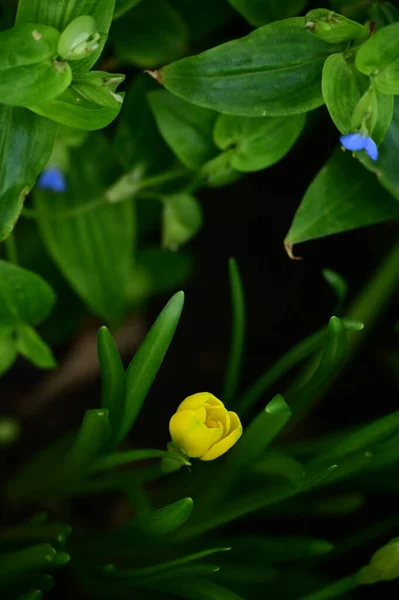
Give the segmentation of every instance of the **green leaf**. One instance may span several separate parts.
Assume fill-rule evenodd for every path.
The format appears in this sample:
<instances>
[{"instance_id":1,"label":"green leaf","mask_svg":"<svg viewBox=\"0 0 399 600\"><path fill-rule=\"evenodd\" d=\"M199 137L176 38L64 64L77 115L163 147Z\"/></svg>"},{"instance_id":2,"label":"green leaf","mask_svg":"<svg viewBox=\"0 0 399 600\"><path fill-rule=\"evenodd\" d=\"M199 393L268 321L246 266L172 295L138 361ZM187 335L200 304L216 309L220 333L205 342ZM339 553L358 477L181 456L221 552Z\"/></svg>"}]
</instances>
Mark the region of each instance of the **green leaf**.
<instances>
[{"instance_id":1,"label":"green leaf","mask_svg":"<svg viewBox=\"0 0 399 600\"><path fill-rule=\"evenodd\" d=\"M196 106L177 97L165 90L159 90L149 93L149 102L159 129L165 141L181 161L189 168L195 170L211 159L218 153L212 138L212 134L217 115L214 111Z\"/></svg>"},{"instance_id":2,"label":"green leaf","mask_svg":"<svg viewBox=\"0 0 399 600\"><path fill-rule=\"evenodd\" d=\"M300 600L330 600L334 598L342 598L346 594L351 591L357 588L361 584L356 576L352 575L320 589L320 590L305 596L301 597Z\"/></svg>"},{"instance_id":3,"label":"green leaf","mask_svg":"<svg viewBox=\"0 0 399 600\"><path fill-rule=\"evenodd\" d=\"M199 578L188 579L180 578L175 581L170 583L163 583L158 585L157 588L161 591L191 600L243 600L242 597L222 586L210 580Z\"/></svg>"},{"instance_id":4,"label":"green leaf","mask_svg":"<svg viewBox=\"0 0 399 600\"><path fill-rule=\"evenodd\" d=\"M307 3L307 0L285 0L282 2L279 0L269 0L266 2L263 0L229 0L230 3L238 12L244 16L249 23L255 26L259 26L268 23L288 18L296 15L302 11Z\"/></svg>"},{"instance_id":5,"label":"green leaf","mask_svg":"<svg viewBox=\"0 0 399 600\"><path fill-rule=\"evenodd\" d=\"M152 449L141 449L139 450L135 450L121 451L109 454L97 460L93 468L94 472L109 470L119 466L124 465L138 461L151 460L159 458L164 459L172 459L181 465L179 466L189 466L191 463L181 455L173 454L169 451Z\"/></svg>"},{"instance_id":6,"label":"green leaf","mask_svg":"<svg viewBox=\"0 0 399 600\"><path fill-rule=\"evenodd\" d=\"M25 549L15 551L6 553L0 556L0 585L5 585L19 579L20 577L37 571L54 568L56 564L57 553L51 545L47 544L38 544L40 545L31 546Z\"/></svg>"},{"instance_id":7,"label":"green leaf","mask_svg":"<svg viewBox=\"0 0 399 600\"><path fill-rule=\"evenodd\" d=\"M229 262L229 276L231 303L232 322L231 327L231 336L229 356L222 396L223 403L227 406L233 397L235 397L240 380L245 342L246 317L245 298L243 285L239 269L236 260L230 257Z\"/></svg>"},{"instance_id":8,"label":"green leaf","mask_svg":"<svg viewBox=\"0 0 399 600\"><path fill-rule=\"evenodd\" d=\"M113 18L114 20L122 16L123 15L141 1L142 0L116 0L115 3L115 8Z\"/></svg>"},{"instance_id":9,"label":"green leaf","mask_svg":"<svg viewBox=\"0 0 399 600\"><path fill-rule=\"evenodd\" d=\"M117 128L114 140L114 148L122 164L127 170L136 169L138 178L143 177L147 174L152 174L168 170L174 158L159 132L147 99L147 93L157 87L156 83L146 75L137 75L127 91L120 117L117 122Z\"/></svg>"},{"instance_id":10,"label":"green leaf","mask_svg":"<svg viewBox=\"0 0 399 600\"><path fill-rule=\"evenodd\" d=\"M187 193L182 192L180 193L161 197L164 204L162 222L162 243L164 247L169 249L174 250L191 240L201 228L203 223L203 218L201 206L195 198Z\"/></svg>"},{"instance_id":11,"label":"green leaf","mask_svg":"<svg viewBox=\"0 0 399 600\"><path fill-rule=\"evenodd\" d=\"M176 9L183 18L189 30L189 38L191 42L202 41L204 37L209 37L209 35L222 30L237 18L235 11L226 0L169 0L170 4Z\"/></svg>"},{"instance_id":12,"label":"green leaf","mask_svg":"<svg viewBox=\"0 0 399 600\"><path fill-rule=\"evenodd\" d=\"M113 162L109 152L109 145L101 134L89 136L82 146L71 149L69 170L67 176L67 189L65 193L57 194L47 190L37 190L35 196L38 219L41 234L55 262L76 291L93 311L114 324L120 320L125 310L127 290L131 273L135 233L133 207L129 201L113 204L107 202L104 196L106 188L113 182L119 170Z\"/></svg>"},{"instance_id":13,"label":"green leaf","mask_svg":"<svg viewBox=\"0 0 399 600\"><path fill-rule=\"evenodd\" d=\"M376 174L379 183L397 200L399 200L399 171L397 168L397 158L399 151L399 98L395 98L394 105L394 109L392 121L387 133L379 149L379 155L378 160L375 164L365 153L357 153L357 157L366 168Z\"/></svg>"},{"instance_id":14,"label":"green leaf","mask_svg":"<svg viewBox=\"0 0 399 600\"><path fill-rule=\"evenodd\" d=\"M62 32L70 22L82 15L90 15L96 20L97 30L101 35L101 39L99 48L84 59L74 62L72 69L74 76L78 77L89 71L97 61L103 50L111 23L115 4L115 0L51 0L51 7L48 0L19 0L17 16L16 20L17 24L24 23L42 23L50 26Z\"/></svg>"},{"instance_id":15,"label":"green leaf","mask_svg":"<svg viewBox=\"0 0 399 600\"><path fill-rule=\"evenodd\" d=\"M330 269L325 269L321 272L325 280L331 287L336 297L337 301L337 307L340 311L345 301L348 293L348 286L346 280L338 273ZM334 312L338 312L337 310Z\"/></svg>"},{"instance_id":16,"label":"green leaf","mask_svg":"<svg viewBox=\"0 0 399 600\"><path fill-rule=\"evenodd\" d=\"M38 590L34 590L30 592L28 592L25 594L20 595L17 599L18 600L41 600L42 596L42 592Z\"/></svg>"},{"instance_id":17,"label":"green leaf","mask_svg":"<svg viewBox=\"0 0 399 600\"><path fill-rule=\"evenodd\" d=\"M133 529L132 534L134 536L134 529L138 529L143 533L152 537L161 537L169 535L181 528L190 516L194 505L192 498L184 498L157 510L147 513L133 519L123 526L124 531Z\"/></svg>"},{"instance_id":18,"label":"green leaf","mask_svg":"<svg viewBox=\"0 0 399 600\"><path fill-rule=\"evenodd\" d=\"M122 107L123 95L118 95L121 100L115 100L115 106L111 107L103 104L97 104L93 101L87 100L84 94L80 93L78 86L68 89L55 99L47 103L39 104L31 104L27 107L35 113L52 120L62 125L88 131L92 131L104 128L112 122L118 115Z\"/></svg>"},{"instance_id":19,"label":"green leaf","mask_svg":"<svg viewBox=\"0 0 399 600\"><path fill-rule=\"evenodd\" d=\"M127 402L120 442L124 438L134 423L141 409L150 388L157 374L172 340L180 318L184 302L184 292L177 292L165 306L141 344L127 370Z\"/></svg>"},{"instance_id":20,"label":"green leaf","mask_svg":"<svg viewBox=\"0 0 399 600\"><path fill-rule=\"evenodd\" d=\"M378 31L365 44L361 45L356 55L356 66L358 70L367 75L373 76L373 80L376 88L385 94L399 94L399 48L398 44L399 30L399 23L393 23Z\"/></svg>"},{"instance_id":21,"label":"green leaf","mask_svg":"<svg viewBox=\"0 0 399 600\"><path fill-rule=\"evenodd\" d=\"M43 369L52 369L56 367L56 362L52 352L48 345L45 343L33 328L27 325L20 325L18 329L17 348L19 353L37 367Z\"/></svg>"},{"instance_id":22,"label":"green leaf","mask_svg":"<svg viewBox=\"0 0 399 600\"><path fill-rule=\"evenodd\" d=\"M114 439L118 438L118 433L122 425L126 398L126 384L125 371L118 350L112 337L108 329L104 326L99 329L97 337L97 347L99 360L101 368L102 384L102 390L101 407L108 410L111 429L111 437L109 444L112 448Z\"/></svg>"},{"instance_id":23,"label":"green leaf","mask_svg":"<svg viewBox=\"0 0 399 600\"><path fill-rule=\"evenodd\" d=\"M64 475L63 480L61 485L65 487L70 484L70 477L73 482L84 474L91 468L93 462L100 454L106 445L110 431L109 424L109 415L107 409L89 409L85 413L79 429L76 434L71 446L65 457L60 469Z\"/></svg>"},{"instance_id":24,"label":"green leaf","mask_svg":"<svg viewBox=\"0 0 399 600\"><path fill-rule=\"evenodd\" d=\"M184 54L188 41L188 33L184 22L178 12L164 0L146 0L139 3L121 19L115 22L112 29L112 38L119 58L142 68L154 68L175 60Z\"/></svg>"},{"instance_id":25,"label":"green leaf","mask_svg":"<svg viewBox=\"0 0 399 600\"><path fill-rule=\"evenodd\" d=\"M238 171L247 172L259 170L269 167L283 158L295 143L304 127L306 119L306 115L297 115L285 117L266 117L262 118L240 117L229 115L220 115L215 125L214 134L215 143L223 150L234 149L230 156L230 165Z\"/></svg>"},{"instance_id":26,"label":"green leaf","mask_svg":"<svg viewBox=\"0 0 399 600\"><path fill-rule=\"evenodd\" d=\"M55 302L55 295L51 287L39 276L27 270L13 264L4 261L0 261L0 326L8 326L25 324L35 326L39 324L46 319L53 307Z\"/></svg>"},{"instance_id":27,"label":"green leaf","mask_svg":"<svg viewBox=\"0 0 399 600\"><path fill-rule=\"evenodd\" d=\"M290 252L293 245L309 240L389 220L399 219L399 206L390 196L381 190L376 179L359 169L355 162L349 154L337 149L327 163L315 178L306 192L285 240L286 247Z\"/></svg>"},{"instance_id":28,"label":"green leaf","mask_svg":"<svg viewBox=\"0 0 399 600\"><path fill-rule=\"evenodd\" d=\"M7 372L11 367L14 363L17 357L18 353L17 348L17 344L15 338L11 335L2 335L0 338L0 376Z\"/></svg>"},{"instance_id":29,"label":"green leaf","mask_svg":"<svg viewBox=\"0 0 399 600\"><path fill-rule=\"evenodd\" d=\"M78 78L74 78L71 88L87 101L96 105L109 108L120 109L123 102L123 96L116 93L116 89L125 80L125 75L110 73L99 71L91 71Z\"/></svg>"},{"instance_id":30,"label":"green leaf","mask_svg":"<svg viewBox=\"0 0 399 600\"><path fill-rule=\"evenodd\" d=\"M23 108L0 105L0 241L4 240L12 231L20 214L26 197L35 183L36 178L48 161L55 141L56 129L55 124L34 114Z\"/></svg>"},{"instance_id":31,"label":"green leaf","mask_svg":"<svg viewBox=\"0 0 399 600\"><path fill-rule=\"evenodd\" d=\"M318 538L292 535L274 536L252 535L245 536L241 535L228 539L232 549L228 556L229 562L233 562L239 558L239 562L243 562L282 563L286 562L306 559L327 554L333 550L333 546L329 541Z\"/></svg>"},{"instance_id":32,"label":"green leaf","mask_svg":"<svg viewBox=\"0 0 399 600\"><path fill-rule=\"evenodd\" d=\"M228 114L253 117L298 114L311 110L323 104L320 82L324 61L330 54L340 51L342 46L321 41L306 31L303 18L294 18L261 27L246 37L232 41L207 51L197 56L183 59L164 68L154 74L168 90L190 102Z\"/></svg>"},{"instance_id":33,"label":"green leaf","mask_svg":"<svg viewBox=\"0 0 399 600\"><path fill-rule=\"evenodd\" d=\"M72 73L68 63L53 60L57 53L57 45L60 34L54 28L36 23L30 23L20 25L0 33L0 102L5 104L12 105L26 106L39 97L45 102L50 101L68 88L72 79Z\"/></svg>"},{"instance_id":34,"label":"green leaf","mask_svg":"<svg viewBox=\"0 0 399 600\"><path fill-rule=\"evenodd\" d=\"M382 28L392 23L399 21L399 10L390 2L384 2L384 4L373 4L370 11L370 16L371 20L377 24L378 29Z\"/></svg>"},{"instance_id":35,"label":"green leaf","mask_svg":"<svg viewBox=\"0 0 399 600\"><path fill-rule=\"evenodd\" d=\"M30 520L22 524L16 526L3 529L0 534L0 545L2 552L4 547L8 547L13 544L31 544L39 542L45 542L57 546L64 546L72 530L70 526L66 523L60 522L33 522Z\"/></svg>"}]
</instances>

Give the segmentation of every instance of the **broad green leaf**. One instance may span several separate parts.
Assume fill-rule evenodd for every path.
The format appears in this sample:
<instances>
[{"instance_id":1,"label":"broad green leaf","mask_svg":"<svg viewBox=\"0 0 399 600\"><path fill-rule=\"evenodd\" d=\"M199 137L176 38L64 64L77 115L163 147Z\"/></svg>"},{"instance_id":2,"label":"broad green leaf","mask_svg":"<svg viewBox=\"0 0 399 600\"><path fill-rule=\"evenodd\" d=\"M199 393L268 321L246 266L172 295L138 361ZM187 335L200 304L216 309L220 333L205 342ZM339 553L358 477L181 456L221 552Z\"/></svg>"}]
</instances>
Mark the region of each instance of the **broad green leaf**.
<instances>
[{"instance_id":1,"label":"broad green leaf","mask_svg":"<svg viewBox=\"0 0 399 600\"><path fill-rule=\"evenodd\" d=\"M54 57L57 53L57 45L60 33L53 28L37 23L21 24L21 25L0 33L0 102L5 104L12 105L26 106L39 97L46 103L62 93L70 85L72 78L72 73L68 63L54 60Z\"/></svg>"},{"instance_id":2,"label":"broad green leaf","mask_svg":"<svg viewBox=\"0 0 399 600\"><path fill-rule=\"evenodd\" d=\"M394 102L392 97L381 93L370 83L370 79L357 70L352 57L346 60L344 52L330 56L326 61L323 68L322 84L323 96L330 114L335 124L341 133L345 134L356 131L362 127L366 115L370 115L366 120L369 131L376 143L380 144L388 129L392 119Z\"/></svg>"},{"instance_id":3,"label":"broad green leaf","mask_svg":"<svg viewBox=\"0 0 399 600\"><path fill-rule=\"evenodd\" d=\"M107 202L104 196L105 190L114 180L119 170L113 162L106 139L100 134L92 134L82 146L71 149L66 192L57 194L47 190L36 190L35 198L40 232L49 251L59 268L75 290L95 313L113 323L120 321L125 310L127 291L131 274L135 233L133 206L130 202L111 204Z\"/></svg>"},{"instance_id":4,"label":"broad green leaf","mask_svg":"<svg viewBox=\"0 0 399 600\"><path fill-rule=\"evenodd\" d=\"M116 93L116 89L125 80L125 75L121 74L115 74L98 71L91 71L78 78L74 78L71 88L87 101L96 105L120 110L120 106L123 102L123 96Z\"/></svg>"},{"instance_id":5,"label":"broad green leaf","mask_svg":"<svg viewBox=\"0 0 399 600\"><path fill-rule=\"evenodd\" d=\"M208 109L196 106L177 97L165 90L160 90L149 93L149 102L159 129L166 142L181 161L188 167L195 170L214 157L218 153L213 141L212 134L217 116L216 112Z\"/></svg>"},{"instance_id":6,"label":"broad green leaf","mask_svg":"<svg viewBox=\"0 0 399 600\"><path fill-rule=\"evenodd\" d=\"M0 340L0 376L7 372L11 367L14 363L16 359L18 354L16 341L14 336L10 335L1 335Z\"/></svg>"},{"instance_id":7,"label":"broad green leaf","mask_svg":"<svg viewBox=\"0 0 399 600\"><path fill-rule=\"evenodd\" d=\"M164 68L154 74L162 85L178 96L190 102L228 114L253 117L298 114L311 110L323 104L321 89L321 75L324 62L329 55L342 49L342 45L323 42L306 31L303 18L294 18L261 27L246 37L223 44L199 55L183 59Z\"/></svg>"},{"instance_id":8,"label":"broad green leaf","mask_svg":"<svg viewBox=\"0 0 399 600\"><path fill-rule=\"evenodd\" d=\"M68 89L55 99L47 103L39 104L31 104L27 107L35 113L52 120L62 125L88 131L92 131L104 128L112 122L118 115L121 109L123 101L123 96L119 94L120 100L115 100L114 107L101 105L87 99L77 86Z\"/></svg>"},{"instance_id":9,"label":"broad green leaf","mask_svg":"<svg viewBox=\"0 0 399 600\"><path fill-rule=\"evenodd\" d=\"M230 154L230 165L238 171L247 172L264 169L276 163L284 157L297 140L305 124L306 115L297 115L285 117L267 117L261 118L241 117L223 114L217 119L214 131L215 142L223 151L231 148L235 151Z\"/></svg>"},{"instance_id":10,"label":"broad green leaf","mask_svg":"<svg viewBox=\"0 0 399 600\"><path fill-rule=\"evenodd\" d=\"M18 352L38 368L45 369L52 369L56 367L56 361L50 348L42 339L33 328L27 325L20 325L18 328L17 344Z\"/></svg>"},{"instance_id":11,"label":"broad green leaf","mask_svg":"<svg viewBox=\"0 0 399 600\"><path fill-rule=\"evenodd\" d=\"M190 498L184 498L157 510L150 512L134 518L123 526L123 531L132 530L132 535L134 535L134 529L138 529L142 532L152 537L161 537L166 536L178 530L189 518L193 509L193 500Z\"/></svg>"},{"instance_id":12,"label":"broad green leaf","mask_svg":"<svg viewBox=\"0 0 399 600\"><path fill-rule=\"evenodd\" d=\"M399 30L399 23L393 23L376 32L364 45L363 43L356 55L356 68L363 73L367 75L373 76L373 80L378 90L385 94L399 94L399 48L398 44Z\"/></svg>"},{"instance_id":13,"label":"broad green leaf","mask_svg":"<svg viewBox=\"0 0 399 600\"><path fill-rule=\"evenodd\" d=\"M137 4L143 0L115 0L115 8L113 18L114 20L122 16L123 15Z\"/></svg>"},{"instance_id":14,"label":"broad green leaf","mask_svg":"<svg viewBox=\"0 0 399 600\"><path fill-rule=\"evenodd\" d=\"M188 579L180 578L173 582L160 584L156 587L161 591L180 597L190 600L244 600L242 597L222 586L210 580L195 577L197 578Z\"/></svg>"},{"instance_id":15,"label":"broad green leaf","mask_svg":"<svg viewBox=\"0 0 399 600\"><path fill-rule=\"evenodd\" d=\"M278 0L247 0L229 0L230 4L240 13L244 16L249 23L255 26L259 26L268 23L288 18L296 15L302 11L307 4L307 0L284 0L284 2Z\"/></svg>"},{"instance_id":16,"label":"broad green leaf","mask_svg":"<svg viewBox=\"0 0 399 600\"><path fill-rule=\"evenodd\" d=\"M109 422L109 414L107 409L89 409L85 413L81 424L77 432L69 450L65 455L63 464L59 468L65 475L63 485L68 486L70 477L74 481L84 474L91 466L93 462L100 454L104 449L107 443L110 431Z\"/></svg>"},{"instance_id":17,"label":"broad green leaf","mask_svg":"<svg viewBox=\"0 0 399 600\"><path fill-rule=\"evenodd\" d=\"M337 149L329 160L310 185L294 218L293 222L285 240L286 247L290 252L293 245L309 240L389 220L395 220L399 218L399 206L392 197L382 191L376 179L361 170L350 155Z\"/></svg>"},{"instance_id":18,"label":"broad green leaf","mask_svg":"<svg viewBox=\"0 0 399 600\"><path fill-rule=\"evenodd\" d=\"M102 51L105 44L112 19L115 4L115 0L51 0L51 4L46 0L19 0L16 23L42 23L50 26L62 32L70 22L82 15L90 15L96 20L97 30L101 35L101 42L99 48L94 52L82 60L76 61L71 65L74 76L80 76L89 71L97 61Z\"/></svg>"},{"instance_id":19,"label":"broad green leaf","mask_svg":"<svg viewBox=\"0 0 399 600\"><path fill-rule=\"evenodd\" d=\"M360 153L356 156L366 168L375 173L380 184L397 200L399 200L399 171L397 167L397 158L399 151L399 98L395 98L393 117L387 133L379 149L379 155L378 160L375 164L365 153Z\"/></svg>"},{"instance_id":20,"label":"broad green leaf","mask_svg":"<svg viewBox=\"0 0 399 600\"><path fill-rule=\"evenodd\" d=\"M178 292L168 302L147 334L136 353L127 370L127 401L120 441L124 438L134 423L141 409L150 388L157 374L172 340L180 318L184 302L184 292Z\"/></svg>"},{"instance_id":21,"label":"broad green leaf","mask_svg":"<svg viewBox=\"0 0 399 600\"><path fill-rule=\"evenodd\" d=\"M203 218L201 206L195 198L187 193L182 192L178 194L163 196L162 201L164 205L162 221L162 245L166 248L174 250L190 241L198 232L201 228L203 222Z\"/></svg>"},{"instance_id":22,"label":"broad green leaf","mask_svg":"<svg viewBox=\"0 0 399 600\"><path fill-rule=\"evenodd\" d=\"M109 445L113 445L112 441L118 437L118 433L123 422L123 416L125 408L126 394L126 386L125 371L118 350L112 337L108 329L104 326L99 329L97 337L97 344L98 356L101 368L102 386L101 408L108 409L111 431Z\"/></svg>"},{"instance_id":23,"label":"broad green leaf","mask_svg":"<svg viewBox=\"0 0 399 600\"><path fill-rule=\"evenodd\" d=\"M55 300L55 295L51 287L39 276L32 272L10 263L4 261L0 261L0 326L9 326L25 324L35 326L39 324L45 320L54 306Z\"/></svg>"},{"instance_id":24,"label":"broad green leaf","mask_svg":"<svg viewBox=\"0 0 399 600\"><path fill-rule=\"evenodd\" d=\"M166 171L170 166L174 158L172 153L167 146L160 134L147 99L147 93L159 86L146 75L138 75L134 79L126 94L120 117L117 122L117 127L114 142L114 148L123 166L128 170L135 169L139 178L162 171Z\"/></svg>"},{"instance_id":25,"label":"broad green leaf","mask_svg":"<svg viewBox=\"0 0 399 600\"><path fill-rule=\"evenodd\" d=\"M13 107L0 104L0 241L2 241L10 234L14 227L22 209L24 201L34 184L38 175L48 161L53 148L56 132L55 124L34 114L27 110L19 107Z\"/></svg>"},{"instance_id":26,"label":"broad green leaf","mask_svg":"<svg viewBox=\"0 0 399 600\"><path fill-rule=\"evenodd\" d=\"M184 54L188 41L188 33L184 22L178 12L165 0L144 0L139 3L121 19L115 22L112 29L112 38L118 57L139 67L146 68L154 68L175 60Z\"/></svg>"}]
</instances>

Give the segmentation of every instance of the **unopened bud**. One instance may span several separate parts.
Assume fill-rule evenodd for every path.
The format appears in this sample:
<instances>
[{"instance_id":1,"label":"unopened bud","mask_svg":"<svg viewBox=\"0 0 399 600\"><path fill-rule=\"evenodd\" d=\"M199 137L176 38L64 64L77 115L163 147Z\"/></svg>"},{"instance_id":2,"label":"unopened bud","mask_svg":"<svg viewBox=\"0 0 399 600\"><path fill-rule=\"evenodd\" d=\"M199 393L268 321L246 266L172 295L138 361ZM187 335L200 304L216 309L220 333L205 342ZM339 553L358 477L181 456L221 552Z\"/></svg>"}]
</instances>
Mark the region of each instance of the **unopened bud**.
<instances>
[{"instance_id":1,"label":"unopened bud","mask_svg":"<svg viewBox=\"0 0 399 600\"><path fill-rule=\"evenodd\" d=\"M63 60L79 60L98 49L101 36L97 31L95 19L88 15L83 15L72 21L65 29L61 35L58 44L58 53Z\"/></svg>"},{"instance_id":2,"label":"unopened bud","mask_svg":"<svg viewBox=\"0 0 399 600\"><path fill-rule=\"evenodd\" d=\"M337 43L354 40L363 39L367 39L370 33L369 28L332 11L325 9L316 9L309 12L305 17L305 28L309 30L315 36L329 43Z\"/></svg>"}]
</instances>

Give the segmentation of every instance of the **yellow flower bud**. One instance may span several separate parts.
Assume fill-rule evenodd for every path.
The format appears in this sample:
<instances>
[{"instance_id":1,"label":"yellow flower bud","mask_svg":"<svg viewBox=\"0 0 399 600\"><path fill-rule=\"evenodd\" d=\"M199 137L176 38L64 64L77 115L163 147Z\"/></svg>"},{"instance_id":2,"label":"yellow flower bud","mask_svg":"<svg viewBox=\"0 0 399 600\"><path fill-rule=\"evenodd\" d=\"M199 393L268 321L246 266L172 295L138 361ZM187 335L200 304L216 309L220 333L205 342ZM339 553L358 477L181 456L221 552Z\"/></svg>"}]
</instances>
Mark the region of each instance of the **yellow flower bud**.
<instances>
[{"instance_id":1,"label":"yellow flower bud","mask_svg":"<svg viewBox=\"0 0 399 600\"><path fill-rule=\"evenodd\" d=\"M169 424L170 433L173 443L185 453L189 458L199 458L205 461L214 460L229 450L238 440L242 434L242 425L237 414L227 410L221 401L207 391L188 396L179 406L176 412L172 417Z\"/></svg>"}]
</instances>

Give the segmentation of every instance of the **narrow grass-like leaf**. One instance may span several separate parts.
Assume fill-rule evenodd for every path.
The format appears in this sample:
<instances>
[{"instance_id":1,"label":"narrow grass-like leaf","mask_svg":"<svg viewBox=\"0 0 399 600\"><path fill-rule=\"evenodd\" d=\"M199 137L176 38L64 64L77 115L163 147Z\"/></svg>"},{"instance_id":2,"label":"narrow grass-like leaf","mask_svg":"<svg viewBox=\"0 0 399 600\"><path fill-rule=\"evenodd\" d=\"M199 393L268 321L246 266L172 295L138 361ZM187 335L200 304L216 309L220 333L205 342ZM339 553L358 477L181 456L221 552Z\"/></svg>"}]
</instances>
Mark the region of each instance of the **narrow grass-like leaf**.
<instances>
[{"instance_id":1,"label":"narrow grass-like leaf","mask_svg":"<svg viewBox=\"0 0 399 600\"><path fill-rule=\"evenodd\" d=\"M182 579L172 583L167 584L165 583L156 587L161 591L169 593L191 600L244 600L242 597L222 586L212 581L205 579L196 579Z\"/></svg>"},{"instance_id":2,"label":"narrow grass-like leaf","mask_svg":"<svg viewBox=\"0 0 399 600\"><path fill-rule=\"evenodd\" d=\"M323 277L332 289L336 297L337 301L337 305L335 308L335 312L338 313L342 308L347 296L348 288L347 284L344 278L338 273L330 269L324 269L322 272Z\"/></svg>"},{"instance_id":3,"label":"narrow grass-like leaf","mask_svg":"<svg viewBox=\"0 0 399 600\"><path fill-rule=\"evenodd\" d=\"M108 410L110 423L110 430L109 449L114 447L114 440L117 440L119 431L122 425L126 399L126 382L125 371L118 350L112 337L107 327L104 326L99 329L97 339L97 347L99 360L101 368L102 386L101 407Z\"/></svg>"},{"instance_id":4,"label":"narrow grass-like leaf","mask_svg":"<svg viewBox=\"0 0 399 600\"><path fill-rule=\"evenodd\" d=\"M64 545L72 530L70 526L66 523L50 522L46 523L30 524L29 523L10 528L0 530L0 548L11 545L24 543L31 544L37 542L45 542L53 544Z\"/></svg>"},{"instance_id":5,"label":"narrow grass-like leaf","mask_svg":"<svg viewBox=\"0 0 399 600\"><path fill-rule=\"evenodd\" d=\"M192 498L184 498L157 510L147 513L133 519L123 526L123 531L132 530L138 529L147 535L154 537L162 537L172 533L179 529L187 520L191 514L194 504Z\"/></svg>"},{"instance_id":6,"label":"narrow grass-like leaf","mask_svg":"<svg viewBox=\"0 0 399 600\"><path fill-rule=\"evenodd\" d=\"M247 562L260 562L269 564L293 561L325 555L332 551L334 546L328 541L323 539L313 537L280 535L278 536L248 535L240 535L228 539L232 549L228 556L228 562L233 563L240 560Z\"/></svg>"},{"instance_id":7,"label":"narrow grass-like leaf","mask_svg":"<svg viewBox=\"0 0 399 600\"><path fill-rule=\"evenodd\" d=\"M0 586L8 584L17 579L22 575L28 574L32 572L56 567L57 552L50 544L40 544L25 549L7 553L0 556Z\"/></svg>"},{"instance_id":8,"label":"narrow grass-like leaf","mask_svg":"<svg viewBox=\"0 0 399 600\"><path fill-rule=\"evenodd\" d=\"M30 592L28 592L19 596L18 596L17 600L41 600L42 596L42 592L39 590L33 590Z\"/></svg>"},{"instance_id":9,"label":"narrow grass-like leaf","mask_svg":"<svg viewBox=\"0 0 399 600\"><path fill-rule=\"evenodd\" d=\"M103 471L113 469L116 467L139 461L151 460L159 458L162 459L164 458L169 459L172 457L171 453L165 450L141 449L139 450L133 450L109 454L97 460L93 466L93 471ZM173 455L173 459L178 461L178 457Z\"/></svg>"},{"instance_id":10,"label":"narrow grass-like leaf","mask_svg":"<svg viewBox=\"0 0 399 600\"><path fill-rule=\"evenodd\" d=\"M244 290L238 266L234 258L229 259L229 272L232 320L230 349L227 370L222 395L223 402L228 405L232 398L236 395L240 380L245 339L246 316Z\"/></svg>"},{"instance_id":11,"label":"narrow grass-like leaf","mask_svg":"<svg viewBox=\"0 0 399 600\"><path fill-rule=\"evenodd\" d=\"M338 581L304 597L299 600L329 600L335 598L341 598L345 594L357 588L359 585L357 578L353 575Z\"/></svg>"},{"instance_id":12,"label":"narrow grass-like leaf","mask_svg":"<svg viewBox=\"0 0 399 600\"><path fill-rule=\"evenodd\" d=\"M93 460L97 458L106 444L109 433L109 414L107 409L90 409L85 412L82 423L78 431L70 449L65 458L63 468L67 474L71 476L74 480L82 474L90 467Z\"/></svg>"},{"instance_id":13,"label":"narrow grass-like leaf","mask_svg":"<svg viewBox=\"0 0 399 600\"><path fill-rule=\"evenodd\" d=\"M123 424L118 441L122 441L133 425L141 409L150 388L162 363L175 332L182 312L184 301L184 292L178 292L172 297L158 317L137 351L127 370L127 401Z\"/></svg>"}]
</instances>

